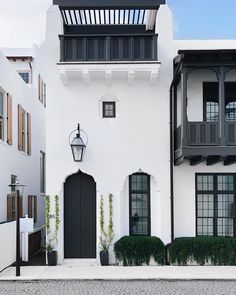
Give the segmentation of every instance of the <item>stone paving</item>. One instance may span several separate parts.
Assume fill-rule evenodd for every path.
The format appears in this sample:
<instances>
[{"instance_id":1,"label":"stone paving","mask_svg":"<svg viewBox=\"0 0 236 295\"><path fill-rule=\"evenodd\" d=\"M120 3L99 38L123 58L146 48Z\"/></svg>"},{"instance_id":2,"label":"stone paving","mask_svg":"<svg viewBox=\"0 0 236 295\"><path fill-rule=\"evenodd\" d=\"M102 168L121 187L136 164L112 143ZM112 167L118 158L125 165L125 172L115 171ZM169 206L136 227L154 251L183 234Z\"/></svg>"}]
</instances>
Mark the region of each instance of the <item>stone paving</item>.
<instances>
[{"instance_id":1,"label":"stone paving","mask_svg":"<svg viewBox=\"0 0 236 295\"><path fill-rule=\"evenodd\" d=\"M0 282L0 295L79 295L131 295L136 294L145 295L149 295L153 294L157 295L161 294L170 295L174 294L175 295L201 295L205 294L214 295L230 295L236 294L236 281L157 281L153 280L151 281L16 281L12 281Z\"/></svg>"}]
</instances>

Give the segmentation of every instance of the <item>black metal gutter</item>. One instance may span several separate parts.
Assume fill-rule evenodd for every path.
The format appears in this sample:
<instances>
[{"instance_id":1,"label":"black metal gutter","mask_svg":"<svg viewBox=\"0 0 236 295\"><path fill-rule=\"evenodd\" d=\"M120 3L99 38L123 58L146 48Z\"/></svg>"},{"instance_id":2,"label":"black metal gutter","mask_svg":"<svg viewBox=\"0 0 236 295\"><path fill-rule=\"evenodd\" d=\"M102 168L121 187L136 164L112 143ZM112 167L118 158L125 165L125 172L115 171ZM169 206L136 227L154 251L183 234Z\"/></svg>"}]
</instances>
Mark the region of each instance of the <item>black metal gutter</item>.
<instances>
[{"instance_id":1,"label":"black metal gutter","mask_svg":"<svg viewBox=\"0 0 236 295\"><path fill-rule=\"evenodd\" d=\"M174 125L173 118L173 86L174 86L177 79L178 79L178 75L181 69L182 65L182 61L185 55L181 54L179 63L175 71L173 79L171 83L169 93L170 91L170 101L169 99L170 107L170 125L169 123L170 129L170 195L171 215L171 242L173 242L175 237L174 230L174 177L173 173L174 165L174 140L173 123Z\"/></svg>"}]
</instances>

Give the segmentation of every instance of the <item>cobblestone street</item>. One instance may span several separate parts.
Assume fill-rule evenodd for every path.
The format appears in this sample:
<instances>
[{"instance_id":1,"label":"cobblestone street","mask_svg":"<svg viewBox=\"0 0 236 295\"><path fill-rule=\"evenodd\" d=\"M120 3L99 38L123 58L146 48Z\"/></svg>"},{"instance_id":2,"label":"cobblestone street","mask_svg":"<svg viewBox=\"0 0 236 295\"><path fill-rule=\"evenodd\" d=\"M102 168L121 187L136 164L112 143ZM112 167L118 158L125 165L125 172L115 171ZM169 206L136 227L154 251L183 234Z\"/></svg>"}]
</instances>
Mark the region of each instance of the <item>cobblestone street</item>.
<instances>
[{"instance_id":1,"label":"cobblestone street","mask_svg":"<svg viewBox=\"0 0 236 295\"><path fill-rule=\"evenodd\" d=\"M116 295L142 294L142 295L151 294L160 295L158 294L177 295L193 294L200 295L206 294L213 295L221 295L236 294L236 281L161 281L42 281L20 282L13 281L15 282L0 282L0 295L26 295L30 294L41 295L78 295L96 295Z\"/></svg>"}]
</instances>

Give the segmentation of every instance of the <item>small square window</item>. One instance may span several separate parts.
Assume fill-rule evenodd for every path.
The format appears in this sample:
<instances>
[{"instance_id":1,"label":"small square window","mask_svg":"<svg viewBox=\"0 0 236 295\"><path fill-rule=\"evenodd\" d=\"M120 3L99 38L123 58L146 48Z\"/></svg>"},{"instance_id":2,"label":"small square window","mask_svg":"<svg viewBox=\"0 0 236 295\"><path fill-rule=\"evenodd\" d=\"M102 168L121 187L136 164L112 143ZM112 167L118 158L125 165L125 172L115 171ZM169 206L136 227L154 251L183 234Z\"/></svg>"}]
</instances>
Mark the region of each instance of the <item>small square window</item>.
<instances>
[{"instance_id":1,"label":"small square window","mask_svg":"<svg viewBox=\"0 0 236 295\"><path fill-rule=\"evenodd\" d=\"M114 102L103 102L103 118L115 118L116 116L116 103Z\"/></svg>"},{"instance_id":2,"label":"small square window","mask_svg":"<svg viewBox=\"0 0 236 295\"><path fill-rule=\"evenodd\" d=\"M30 82L30 76L29 72L19 72L19 74L25 82L27 84L31 83Z\"/></svg>"}]
</instances>

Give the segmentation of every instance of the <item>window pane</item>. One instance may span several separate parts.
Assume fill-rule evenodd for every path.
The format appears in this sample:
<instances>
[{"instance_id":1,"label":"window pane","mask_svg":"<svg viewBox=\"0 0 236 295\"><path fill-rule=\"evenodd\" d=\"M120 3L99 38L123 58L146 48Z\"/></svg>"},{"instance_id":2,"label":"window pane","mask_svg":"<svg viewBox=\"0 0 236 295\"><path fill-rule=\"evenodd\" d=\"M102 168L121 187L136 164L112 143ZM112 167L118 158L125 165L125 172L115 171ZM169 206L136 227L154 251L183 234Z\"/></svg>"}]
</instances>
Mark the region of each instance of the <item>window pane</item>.
<instances>
[{"instance_id":1,"label":"window pane","mask_svg":"<svg viewBox=\"0 0 236 295\"><path fill-rule=\"evenodd\" d=\"M115 102L103 102L103 117L115 117Z\"/></svg>"},{"instance_id":2,"label":"window pane","mask_svg":"<svg viewBox=\"0 0 236 295\"><path fill-rule=\"evenodd\" d=\"M25 83L29 84L29 72L21 72L23 73L19 73L19 74L25 82Z\"/></svg>"},{"instance_id":3,"label":"window pane","mask_svg":"<svg viewBox=\"0 0 236 295\"><path fill-rule=\"evenodd\" d=\"M148 195L146 194L132 194L132 217L147 217L148 215Z\"/></svg>"},{"instance_id":4,"label":"window pane","mask_svg":"<svg viewBox=\"0 0 236 295\"><path fill-rule=\"evenodd\" d=\"M231 218L218 218L217 221L217 226L218 230L217 234L220 236L234 236L234 232L233 219Z\"/></svg>"},{"instance_id":5,"label":"window pane","mask_svg":"<svg viewBox=\"0 0 236 295\"><path fill-rule=\"evenodd\" d=\"M149 234L148 229L148 218L132 217L131 222L131 231L133 235L147 235Z\"/></svg>"},{"instance_id":6,"label":"window pane","mask_svg":"<svg viewBox=\"0 0 236 295\"><path fill-rule=\"evenodd\" d=\"M197 213L198 217L214 217L214 195L212 194L198 194L198 208Z\"/></svg>"},{"instance_id":7,"label":"window pane","mask_svg":"<svg viewBox=\"0 0 236 295\"><path fill-rule=\"evenodd\" d=\"M3 95L0 91L0 116L3 116Z\"/></svg>"},{"instance_id":8,"label":"window pane","mask_svg":"<svg viewBox=\"0 0 236 295\"><path fill-rule=\"evenodd\" d=\"M231 191L235 190L234 189L234 180L233 175L219 175L217 178L217 182L218 190Z\"/></svg>"},{"instance_id":9,"label":"window pane","mask_svg":"<svg viewBox=\"0 0 236 295\"><path fill-rule=\"evenodd\" d=\"M201 236L212 236L213 234L213 218L198 218L197 221L197 234Z\"/></svg>"},{"instance_id":10,"label":"window pane","mask_svg":"<svg viewBox=\"0 0 236 295\"><path fill-rule=\"evenodd\" d=\"M213 189L213 176L211 175L198 175L197 178L197 187L198 191L212 191Z\"/></svg>"},{"instance_id":11,"label":"window pane","mask_svg":"<svg viewBox=\"0 0 236 295\"><path fill-rule=\"evenodd\" d=\"M234 217L234 195L232 194L219 194L218 197L218 217Z\"/></svg>"},{"instance_id":12,"label":"window pane","mask_svg":"<svg viewBox=\"0 0 236 295\"><path fill-rule=\"evenodd\" d=\"M219 109L218 102L210 101L206 101L206 115L205 113L206 121L209 122L214 122L218 121L219 113Z\"/></svg>"},{"instance_id":13,"label":"window pane","mask_svg":"<svg viewBox=\"0 0 236 295\"><path fill-rule=\"evenodd\" d=\"M132 190L139 191L147 191L148 187L148 179L147 175L143 174L139 174L135 175L132 175L131 179L132 185L131 183Z\"/></svg>"},{"instance_id":14,"label":"window pane","mask_svg":"<svg viewBox=\"0 0 236 295\"><path fill-rule=\"evenodd\" d=\"M13 175L11 175L11 184L16 184L17 176ZM14 186L11 187L11 192L15 192L16 191L16 187Z\"/></svg>"}]
</instances>

